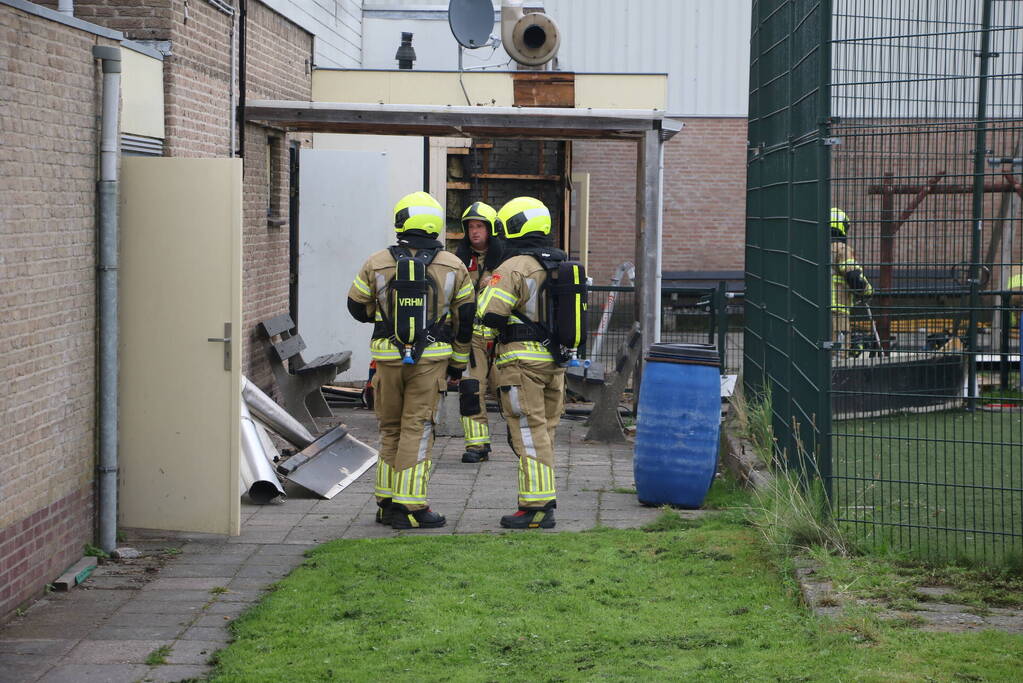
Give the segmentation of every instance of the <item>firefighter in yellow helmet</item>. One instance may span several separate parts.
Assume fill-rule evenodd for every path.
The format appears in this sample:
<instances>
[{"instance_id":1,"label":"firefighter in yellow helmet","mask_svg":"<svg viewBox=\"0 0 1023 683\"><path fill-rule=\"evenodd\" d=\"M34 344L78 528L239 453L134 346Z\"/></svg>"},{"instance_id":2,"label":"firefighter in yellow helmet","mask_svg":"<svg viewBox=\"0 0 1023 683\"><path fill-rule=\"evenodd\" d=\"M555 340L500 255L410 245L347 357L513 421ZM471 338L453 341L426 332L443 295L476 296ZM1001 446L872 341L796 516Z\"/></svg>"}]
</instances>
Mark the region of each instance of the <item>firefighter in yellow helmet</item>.
<instances>
[{"instance_id":1,"label":"firefighter in yellow helmet","mask_svg":"<svg viewBox=\"0 0 1023 683\"><path fill-rule=\"evenodd\" d=\"M873 293L873 289L856 260L852 249L847 243L850 221L846 213L838 208L832 208L830 214L832 283L831 287L832 339L848 346L850 342L850 316L851 308L857 300L869 298Z\"/></svg>"},{"instance_id":2,"label":"firefighter in yellow helmet","mask_svg":"<svg viewBox=\"0 0 1023 683\"><path fill-rule=\"evenodd\" d=\"M445 214L439 203L426 192L415 192L400 199L394 209L397 244L372 254L362 266L348 293L348 309L356 320L374 323L370 352L378 368L373 378L374 406L380 428L380 451L376 477L377 521L398 529L442 527L446 518L428 508L427 489L432 468L431 453L437 408L442 394L447 390L447 376L458 380L466 364L475 311L474 291L465 266L436 239L445 225Z\"/></svg>"},{"instance_id":3,"label":"firefighter in yellow helmet","mask_svg":"<svg viewBox=\"0 0 1023 683\"><path fill-rule=\"evenodd\" d=\"M552 528L555 524L556 493L554 467L554 436L564 405L565 370L557 364L549 349L537 337L535 323L542 320L546 308L544 283L549 275L536 254L541 252L565 254L552 247L550 213L543 203L532 197L519 197L508 202L498 211L498 219L505 238L505 259L494 273L479 299L478 314L483 324L498 331L496 358L498 391L502 412L507 422L510 442L518 458L518 512L501 517L500 524L506 528Z\"/></svg>"},{"instance_id":4,"label":"firefighter in yellow helmet","mask_svg":"<svg viewBox=\"0 0 1023 683\"><path fill-rule=\"evenodd\" d=\"M485 399L488 386L494 387L493 376L494 372L491 355L496 333L477 319L474 325L470 356L467 371L459 386L461 421L464 433L465 451L461 461L465 463L476 463L488 460L492 448ZM502 241L496 234L497 211L483 202L474 202L464 212L461 219L464 235L455 252L467 268L477 296L481 293L488 283L493 272L501 262L503 249Z\"/></svg>"}]
</instances>

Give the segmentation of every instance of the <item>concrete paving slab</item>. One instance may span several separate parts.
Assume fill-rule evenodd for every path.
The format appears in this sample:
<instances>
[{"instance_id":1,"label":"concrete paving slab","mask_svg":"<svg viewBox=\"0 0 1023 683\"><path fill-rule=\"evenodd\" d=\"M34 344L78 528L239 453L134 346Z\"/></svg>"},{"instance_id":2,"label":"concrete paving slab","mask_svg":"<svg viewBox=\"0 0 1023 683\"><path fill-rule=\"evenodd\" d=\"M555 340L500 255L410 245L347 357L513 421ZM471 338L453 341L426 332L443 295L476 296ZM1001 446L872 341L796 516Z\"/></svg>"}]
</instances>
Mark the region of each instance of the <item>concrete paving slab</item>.
<instances>
[{"instance_id":1,"label":"concrete paving slab","mask_svg":"<svg viewBox=\"0 0 1023 683\"><path fill-rule=\"evenodd\" d=\"M64 655L74 647L76 640L61 638L5 638L0 640L0 655L54 657Z\"/></svg>"},{"instance_id":2,"label":"concrete paving slab","mask_svg":"<svg viewBox=\"0 0 1023 683\"><path fill-rule=\"evenodd\" d=\"M217 596L218 602L231 603L244 603L249 604L258 601L265 594L265 590L259 589L230 589L226 592L222 593Z\"/></svg>"},{"instance_id":3,"label":"concrete paving slab","mask_svg":"<svg viewBox=\"0 0 1023 683\"><path fill-rule=\"evenodd\" d=\"M225 586L231 580L232 576L220 576L216 577L186 578L159 578L152 581L143 588L141 592L160 591L208 591L214 588Z\"/></svg>"},{"instance_id":4,"label":"concrete paving slab","mask_svg":"<svg viewBox=\"0 0 1023 683\"><path fill-rule=\"evenodd\" d=\"M225 627L237 617L235 615L221 614L205 614L204 616L200 616L189 625L193 627L214 628L218 628Z\"/></svg>"},{"instance_id":5,"label":"concrete paving slab","mask_svg":"<svg viewBox=\"0 0 1023 683\"><path fill-rule=\"evenodd\" d=\"M135 627L158 626L174 626L183 628L191 624L198 615L203 612L198 607L195 611L183 612L125 612L119 611L106 620L104 627L130 628Z\"/></svg>"},{"instance_id":6,"label":"concrete paving slab","mask_svg":"<svg viewBox=\"0 0 1023 683\"><path fill-rule=\"evenodd\" d=\"M154 666L149 669L141 680L146 683L157 683L186 681L204 679L210 670L210 667L203 665L176 665L164 664L166 665Z\"/></svg>"},{"instance_id":7,"label":"concrete paving slab","mask_svg":"<svg viewBox=\"0 0 1023 683\"><path fill-rule=\"evenodd\" d=\"M172 625L120 626L103 625L89 632L84 639L94 641L121 640L127 641L134 640L152 640L169 641L175 639L183 631L184 627L177 624Z\"/></svg>"},{"instance_id":8,"label":"concrete paving slab","mask_svg":"<svg viewBox=\"0 0 1023 683\"><path fill-rule=\"evenodd\" d=\"M219 625L216 627L192 627L183 632L180 636L180 641L187 641L218 642L227 643L233 638L224 625Z\"/></svg>"},{"instance_id":9,"label":"concrete paving slab","mask_svg":"<svg viewBox=\"0 0 1023 683\"><path fill-rule=\"evenodd\" d=\"M37 655L8 655L0 654L0 679L7 683L25 683L36 680L45 672L58 664L60 660L58 656L50 656L44 657Z\"/></svg>"},{"instance_id":10,"label":"concrete paving slab","mask_svg":"<svg viewBox=\"0 0 1023 683\"><path fill-rule=\"evenodd\" d=\"M45 683L133 683L144 677L149 667L142 665L90 664L68 664L55 667L46 673L39 681Z\"/></svg>"},{"instance_id":11,"label":"concrete paving slab","mask_svg":"<svg viewBox=\"0 0 1023 683\"><path fill-rule=\"evenodd\" d=\"M179 640L175 642L165 660L167 665L208 665L215 652L223 647L224 641L221 639L213 641L189 640Z\"/></svg>"},{"instance_id":12,"label":"concrete paving slab","mask_svg":"<svg viewBox=\"0 0 1023 683\"><path fill-rule=\"evenodd\" d=\"M204 616L229 616L234 617L239 615L248 608L248 604L243 602L222 602L218 601L209 605L203 612Z\"/></svg>"},{"instance_id":13,"label":"concrete paving slab","mask_svg":"<svg viewBox=\"0 0 1023 683\"><path fill-rule=\"evenodd\" d=\"M179 614L185 616L203 611L203 607L214 597L209 591L187 591L190 594L195 596L190 599L181 599L181 596L162 591L155 593L148 593L129 602L119 609L115 614L132 614L136 613L151 614Z\"/></svg>"},{"instance_id":14,"label":"concrete paving slab","mask_svg":"<svg viewBox=\"0 0 1023 683\"><path fill-rule=\"evenodd\" d=\"M65 657L66 663L81 664L144 664L151 653L161 647L168 645L168 641L158 640L84 640L74 647Z\"/></svg>"}]
</instances>

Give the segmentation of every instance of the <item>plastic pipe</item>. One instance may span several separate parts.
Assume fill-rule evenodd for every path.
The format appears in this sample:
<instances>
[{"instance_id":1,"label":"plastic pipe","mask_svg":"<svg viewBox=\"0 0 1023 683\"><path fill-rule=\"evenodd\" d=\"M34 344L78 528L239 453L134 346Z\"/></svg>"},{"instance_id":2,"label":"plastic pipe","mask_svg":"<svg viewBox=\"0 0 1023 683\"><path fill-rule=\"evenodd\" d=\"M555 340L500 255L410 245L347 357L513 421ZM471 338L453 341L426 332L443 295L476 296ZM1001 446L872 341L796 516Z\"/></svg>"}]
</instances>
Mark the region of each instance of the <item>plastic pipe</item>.
<instances>
[{"instance_id":1,"label":"plastic pipe","mask_svg":"<svg viewBox=\"0 0 1023 683\"><path fill-rule=\"evenodd\" d=\"M118 424L118 275L118 162L121 48L97 45L92 48L93 57L102 62L102 93L100 173L97 189L97 331L97 384L98 404L97 413L98 455L97 471L99 546L108 553L116 549L117 513Z\"/></svg>"}]
</instances>

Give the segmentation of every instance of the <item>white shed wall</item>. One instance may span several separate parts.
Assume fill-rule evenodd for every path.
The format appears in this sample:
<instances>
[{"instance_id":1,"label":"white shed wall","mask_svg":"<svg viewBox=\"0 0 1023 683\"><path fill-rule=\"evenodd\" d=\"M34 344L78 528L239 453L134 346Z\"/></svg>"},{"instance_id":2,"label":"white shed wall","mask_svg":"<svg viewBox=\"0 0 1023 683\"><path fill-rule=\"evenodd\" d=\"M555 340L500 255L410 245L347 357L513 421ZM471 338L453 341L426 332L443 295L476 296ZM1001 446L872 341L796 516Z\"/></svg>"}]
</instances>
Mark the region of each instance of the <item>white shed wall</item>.
<instances>
[{"instance_id":1,"label":"white shed wall","mask_svg":"<svg viewBox=\"0 0 1023 683\"><path fill-rule=\"evenodd\" d=\"M668 113L682 116L745 117L747 113L751 0L629 0L545 0L545 8L564 31L559 54L559 67L564 70L599 72L668 72Z\"/></svg>"},{"instance_id":2,"label":"white shed wall","mask_svg":"<svg viewBox=\"0 0 1023 683\"><path fill-rule=\"evenodd\" d=\"M262 0L262 2L315 36L314 43L314 65L324 67L358 68L361 64L362 22L362 0Z\"/></svg>"},{"instance_id":3,"label":"white shed wall","mask_svg":"<svg viewBox=\"0 0 1023 683\"><path fill-rule=\"evenodd\" d=\"M683 116L745 117L747 112L751 0L578 0L544 0L545 11L555 19L563 33L558 62L561 71L625 73L669 73L668 113ZM417 60L414 68L446 70L457 67L457 46L447 26L446 4L425 5L398 0L365 0L363 68L395 68L394 54L402 31L413 31ZM509 58L502 47L489 60L490 48L466 52L464 67L507 64Z\"/></svg>"}]
</instances>

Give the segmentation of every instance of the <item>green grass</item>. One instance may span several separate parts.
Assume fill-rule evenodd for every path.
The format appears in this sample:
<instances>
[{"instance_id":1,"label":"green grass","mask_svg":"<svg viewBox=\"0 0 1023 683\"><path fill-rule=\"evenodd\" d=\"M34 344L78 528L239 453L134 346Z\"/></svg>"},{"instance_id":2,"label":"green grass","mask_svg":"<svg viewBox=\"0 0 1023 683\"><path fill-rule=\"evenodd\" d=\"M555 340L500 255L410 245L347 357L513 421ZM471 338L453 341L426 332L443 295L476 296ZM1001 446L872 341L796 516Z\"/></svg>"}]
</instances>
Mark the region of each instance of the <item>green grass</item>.
<instances>
[{"instance_id":1,"label":"green grass","mask_svg":"<svg viewBox=\"0 0 1023 683\"><path fill-rule=\"evenodd\" d=\"M837 515L855 540L876 549L912 549L916 555L961 560L1007 561L1023 552L1023 413L947 411L927 414L909 414L886 418L837 421L833 424L833 491Z\"/></svg>"},{"instance_id":2,"label":"green grass","mask_svg":"<svg viewBox=\"0 0 1023 683\"><path fill-rule=\"evenodd\" d=\"M167 655L170 654L171 648L169 645L164 645L152 651L147 657L145 661L146 664L152 666L161 665L165 664Z\"/></svg>"},{"instance_id":3,"label":"green grass","mask_svg":"<svg viewBox=\"0 0 1023 683\"><path fill-rule=\"evenodd\" d=\"M1023 667L1023 637L1000 633L930 634L906 628L905 622L884 623L865 610L834 623L818 620L799 605L792 580L781 572L755 531L735 515L720 512L704 520L684 520L671 510L647 530L598 530L580 533L523 533L502 535L406 536L386 539L333 541L314 550L302 565L233 625L237 640L220 653L213 681L342 680L434 681L759 680L1009 680Z\"/></svg>"}]
</instances>

